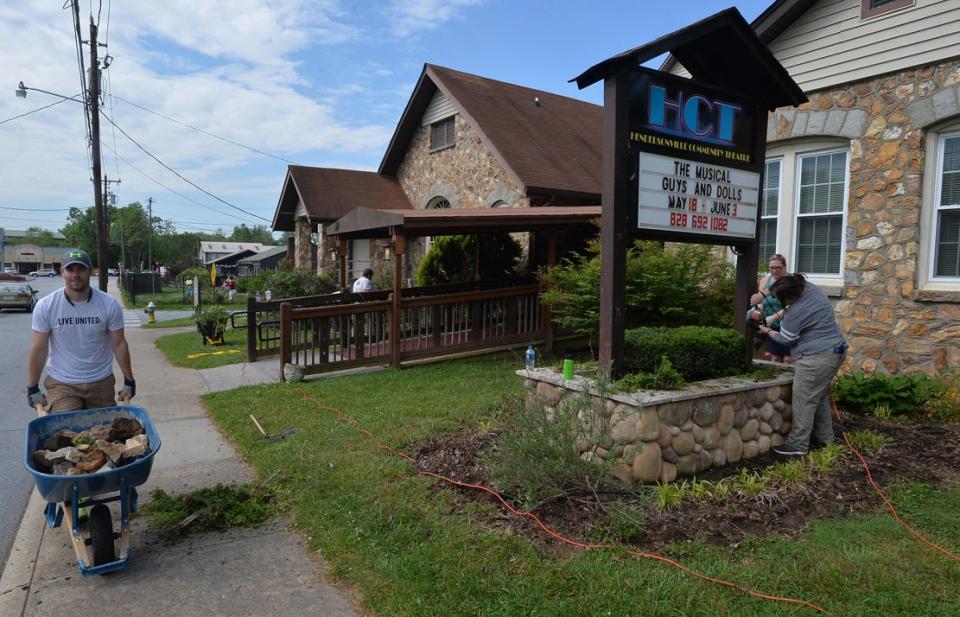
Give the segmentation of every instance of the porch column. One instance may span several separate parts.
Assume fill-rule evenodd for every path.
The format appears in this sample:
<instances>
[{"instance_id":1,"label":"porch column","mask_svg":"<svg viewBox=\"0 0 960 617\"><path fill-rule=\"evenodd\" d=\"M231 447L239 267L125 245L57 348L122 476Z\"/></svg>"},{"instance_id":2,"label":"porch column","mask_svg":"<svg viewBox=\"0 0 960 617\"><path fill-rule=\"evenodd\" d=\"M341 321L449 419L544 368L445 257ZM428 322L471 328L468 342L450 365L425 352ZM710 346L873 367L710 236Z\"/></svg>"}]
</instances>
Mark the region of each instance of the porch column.
<instances>
[{"instance_id":1,"label":"porch column","mask_svg":"<svg viewBox=\"0 0 960 617\"><path fill-rule=\"evenodd\" d=\"M392 240L394 245L393 252L393 262L390 325L390 336L393 368L399 369L401 357L401 310L402 306L401 299L402 277L403 260L406 250L406 239L402 233L393 233Z\"/></svg>"},{"instance_id":2,"label":"porch column","mask_svg":"<svg viewBox=\"0 0 960 617\"><path fill-rule=\"evenodd\" d=\"M346 265L347 251L347 240L338 237L337 242L337 256L339 275L339 284L342 292L346 292L348 288Z\"/></svg>"},{"instance_id":3,"label":"porch column","mask_svg":"<svg viewBox=\"0 0 960 617\"><path fill-rule=\"evenodd\" d=\"M310 238L311 232L309 219L305 218L296 219L295 227L296 239L296 251L295 268L298 270L312 270L312 265L311 247Z\"/></svg>"},{"instance_id":4,"label":"porch column","mask_svg":"<svg viewBox=\"0 0 960 617\"><path fill-rule=\"evenodd\" d=\"M541 302L540 311L544 337L544 342L543 346L546 353L552 353L554 344L554 326L552 320L552 312L549 306L545 303ZM557 233L551 230L548 234L547 259L547 272L551 271L556 265L557 259ZM541 288L546 289L545 284Z\"/></svg>"}]
</instances>

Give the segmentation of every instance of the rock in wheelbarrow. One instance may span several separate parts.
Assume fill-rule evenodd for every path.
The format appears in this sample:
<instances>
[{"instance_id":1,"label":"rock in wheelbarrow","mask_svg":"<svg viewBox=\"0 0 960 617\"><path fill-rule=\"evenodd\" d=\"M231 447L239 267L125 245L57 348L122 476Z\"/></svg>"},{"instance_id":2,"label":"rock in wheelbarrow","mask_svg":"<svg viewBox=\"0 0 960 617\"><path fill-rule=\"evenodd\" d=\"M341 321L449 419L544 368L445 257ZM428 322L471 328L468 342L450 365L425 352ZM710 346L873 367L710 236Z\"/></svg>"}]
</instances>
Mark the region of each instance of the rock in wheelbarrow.
<instances>
[{"instance_id":1,"label":"rock in wheelbarrow","mask_svg":"<svg viewBox=\"0 0 960 617\"><path fill-rule=\"evenodd\" d=\"M141 423L135 419L123 417L118 417L113 420L108 441L117 441L124 442L136 436L145 433Z\"/></svg>"},{"instance_id":2,"label":"rock in wheelbarrow","mask_svg":"<svg viewBox=\"0 0 960 617\"><path fill-rule=\"evenodd\" d=\"M55 451L74 445L74 440L78 435L76 432L65 430L57 432L46 440L43 445L43 450Z\"/></svg>"},{"instance_id":3,"label":"rock in wheelbarrow","mask_svg":"<svg viewBox=\"0 0 960 617\"><path fill-rule=\"evenodd\" d=\"M77 474L91 473L97 471L108 462L107 454L100 450L93 450L83 457L75 466L73 472Z\"/></svg>"}]
</instances>

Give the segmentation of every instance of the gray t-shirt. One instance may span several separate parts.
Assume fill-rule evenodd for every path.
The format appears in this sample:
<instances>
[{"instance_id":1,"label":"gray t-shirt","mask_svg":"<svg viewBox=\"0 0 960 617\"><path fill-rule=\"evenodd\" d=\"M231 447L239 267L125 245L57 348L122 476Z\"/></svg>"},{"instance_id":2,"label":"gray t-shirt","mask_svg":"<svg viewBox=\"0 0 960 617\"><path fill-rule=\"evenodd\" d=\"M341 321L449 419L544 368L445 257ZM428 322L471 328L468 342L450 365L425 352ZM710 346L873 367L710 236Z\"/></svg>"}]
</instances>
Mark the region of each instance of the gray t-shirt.
<instances>
[{"instance_id":1,"label":"gray t-shirt","mask_svg":"<svg viewBox=\"0 0 960 617\"><path fill-rule=\"evenodd\" d=\"M92 294L87 301L72 302L67 298L64 289L60 288L41 299L33 311L32 330L42 333L49 333L49 350L46 367L48 375L61 382L73 384L91 383L105 378L112 373L114 357L110 332L122 330L124 326L122 309L117 301L106 293L91 288Z\"/></svg>"},{"instance_id":2,"label":"gray t-shirt","mask_svg":"<svg viewBox=\"0 0 960 617\"><path fill-rule=\"evenodd\" d=\"M826 295L815 285L807 281L803 293L793 304L788 306L781 320L780 332L772 339L791 346L791 355L796 358L830 349L843 341L843 337L836 320L833 308Z\"/></svg>"}]
</instances>

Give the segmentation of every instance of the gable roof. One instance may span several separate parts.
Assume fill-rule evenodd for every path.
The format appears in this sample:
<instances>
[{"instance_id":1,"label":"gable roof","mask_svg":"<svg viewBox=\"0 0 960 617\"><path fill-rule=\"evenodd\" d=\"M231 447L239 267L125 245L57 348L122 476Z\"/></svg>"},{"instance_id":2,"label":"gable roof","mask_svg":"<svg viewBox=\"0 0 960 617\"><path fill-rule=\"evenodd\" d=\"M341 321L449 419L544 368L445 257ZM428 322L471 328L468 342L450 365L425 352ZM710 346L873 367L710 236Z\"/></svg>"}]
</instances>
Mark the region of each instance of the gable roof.
<instances>
[{"instance_id":1,"label":"gable roof","mask_svg":"<svg viewBox=\"0 0 960 617\"><path fill-rule=\"evenodd\" d=\"M273 245L266 245L261 243L224 241L214 240L200 240L200 251L206 253L220 253L227 252L232 253L248 249L254 252L259 252Z\"/></svg>"},{"instance_id":2,"label":"gable roof","mask_svg":"<svg viewBox=\"0 0 960 617\"><path fill-rule=\"evenodd\" d=\"M776 0L761 13L750 25L762 43L768 45L788 28L793 22L807 11L818 0ZM668 72L677 64L677 59L671 54L662 64L660 70Z\"/></svg>"},{"instance_id":3,"label":"gable roof","mask_svg":"<svg viewBox=\"0 0 960 617\"><path fill-rule=\"evenodd\" d=\"M553 195L598 200L601 192L602 148L602 107L572 98L477 76L426 63L421 75L404 111L379 168L379 174L395 176L428 105L438 90L446 96L525 195Z\"/></svg>"},{"instance_id":4,"label":"gable roof","mask_svg":"<svg viewBox=\"0 0 960 617\"><path fill-rule=\"evenodd\" d=\"M332 222L356 207L373 207L381 209L410 209L411 205L395 178L384 176L375 172L289 165L287 174L272 224L273 231L291 231L295 230L294 217L298 203L303 203L310 221L314 224Z\"/></svg>"},{"instance_id":5,"label":"gable roof","mask_svg":"<svg viewBox=\"0 0 960 617\"><path fill-rule=\"evenodd\" d=\"M277 247L272 247L259 253L241 259L236 263L241 264L253 264L262 262L270 259L279 257L281 258L286 256L287 251L287 247L283 246L275 246Z\"/></svg>"},{"instance_id":6,"label":"gable roof","mask_svg":"<svg viewBox=\"0 0 960 617\"><path fill-rule=\"evenodd\" d=\"M591 67L573 79L581 89L611 75L625 67L638 65L669 51L690 73L694 79L728 89L750 97L770 110L789 105L798 105L807 101L807 97L772 53L759 39L736 8L729 8L655 40L607 59Z\"/></svg>"}]
</instances>

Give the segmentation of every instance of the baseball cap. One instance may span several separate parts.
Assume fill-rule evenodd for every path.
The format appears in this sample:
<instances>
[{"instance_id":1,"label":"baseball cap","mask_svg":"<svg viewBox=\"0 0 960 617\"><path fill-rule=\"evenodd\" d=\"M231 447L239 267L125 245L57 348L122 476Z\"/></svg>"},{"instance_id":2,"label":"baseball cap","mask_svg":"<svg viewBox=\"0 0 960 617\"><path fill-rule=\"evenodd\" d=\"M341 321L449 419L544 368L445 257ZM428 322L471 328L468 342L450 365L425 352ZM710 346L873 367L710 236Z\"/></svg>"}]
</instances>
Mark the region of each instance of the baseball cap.
<instances>
[{"instance_id":1,"label":"baseball cap","mask_svg":"<svg viewBox=\"0 0 960 617\"><path fill-rule=\"evenodd\" d=\"M66 254L65 258L61 266L64 269L74 264L78 264L82 265L88 269L91 269L91 261L89 255L85 252L81 250L72 250Z\"/></svg>"}]
</instances>

